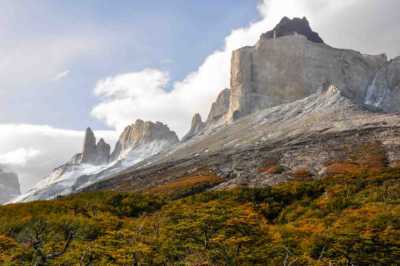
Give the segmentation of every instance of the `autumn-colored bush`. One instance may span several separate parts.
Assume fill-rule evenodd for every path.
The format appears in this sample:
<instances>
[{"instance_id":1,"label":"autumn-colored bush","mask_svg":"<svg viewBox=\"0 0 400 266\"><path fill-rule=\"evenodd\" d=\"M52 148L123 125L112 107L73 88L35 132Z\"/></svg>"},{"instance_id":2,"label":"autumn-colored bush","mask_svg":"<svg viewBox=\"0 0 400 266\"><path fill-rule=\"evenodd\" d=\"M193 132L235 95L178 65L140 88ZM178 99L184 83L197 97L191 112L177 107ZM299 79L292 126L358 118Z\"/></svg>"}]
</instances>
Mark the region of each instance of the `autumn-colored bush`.
<instances>
[{"instance_id":1,"label":"autumn-colored bush","mask_svg":"<svg viewBox=\"0 0 400 266\"><path fill-rule=\"evenodd\" d=\"M307 180L312 178L313 176L309 169L304 167L305 168L298 168L294 170L291 174L295 179L302 180Z\"/></svg>"},{"instance_id":2,"label":"autumn-colored bush","mask_svg":"<svg viewBox=\"0 0 400 266\"><path fill-rule=\"evenodd\" d=\"M341 174L358 175L362 173L362 172L366 170L358 164L350 162L336 162L327 166L326 171L326 175L331 176Z\"/></svg>"},{"instance_id":3,"label":"autumn-colored bush","mask_svg":"<svg viewBox=\"0 0 400 266\"><path fill-rule=\"evenodd\" d=\"M222 179L216 175L211 171L204 170L202 171L198 171L192 174L183 176L176 179L149 189L147 191L152 194L171 195L176 194L180 195L185 194L192 192L200 192L207 188L208 188L222 181Z\"/></svg>"}]
</instances>

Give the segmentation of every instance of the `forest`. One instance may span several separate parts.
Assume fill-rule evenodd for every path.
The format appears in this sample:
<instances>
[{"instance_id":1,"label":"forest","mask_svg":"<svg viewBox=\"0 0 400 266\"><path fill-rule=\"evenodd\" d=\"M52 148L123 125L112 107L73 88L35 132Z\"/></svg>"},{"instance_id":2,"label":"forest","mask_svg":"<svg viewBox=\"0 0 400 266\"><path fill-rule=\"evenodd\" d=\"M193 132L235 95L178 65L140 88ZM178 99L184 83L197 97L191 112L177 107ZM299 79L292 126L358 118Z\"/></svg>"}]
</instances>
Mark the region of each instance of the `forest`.
<instances>
[{"instance_id":1,"label":"forest","mask_svg":"<svg viewBox=\"0 0 400 266\"><path fill-rule=\"evenodd\" d=\"M348 163L333 164L329 177L316 181L305 171L299 171L292 181L272 187L258 188L240 188L224 191L206 191L208 182L216 182L213 178L201 177L186 178L167 187L140 193L122 193L107 191L77 194L53 200L11 205L0 207L0 265L285 265L398 265L400 258L400 168L379 167L364 169Z\"/></svg>"}]
</instances>

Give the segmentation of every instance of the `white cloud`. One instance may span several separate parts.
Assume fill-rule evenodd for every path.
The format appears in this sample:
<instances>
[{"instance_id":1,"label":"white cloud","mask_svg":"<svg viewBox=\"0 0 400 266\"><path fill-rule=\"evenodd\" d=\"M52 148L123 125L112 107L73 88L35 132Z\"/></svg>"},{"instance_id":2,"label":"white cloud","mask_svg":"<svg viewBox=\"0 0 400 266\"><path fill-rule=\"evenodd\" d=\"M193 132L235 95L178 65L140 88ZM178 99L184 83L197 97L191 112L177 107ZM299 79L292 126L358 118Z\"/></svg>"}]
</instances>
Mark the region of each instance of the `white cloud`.
<instances>
[{"instance_id":1,"label":"white cloud","mask_svg":"<svg viewBox=\"0 0 400 266\"><path fill-rule=\"evenodd\" d=\"M0 94L12 94L19 90L28 89L32 88L32 84L38 85L66 77L69 73L65 70L71 62L88 54L88 51L92 52L100 49L101 44L94 39L88 36L84 37L78 36L65 36L61 38L46 37L35 39L29 39L23 40L12 38L5 39L0 45L0 53L2 57L0 61L0 79L1 81Z\"/></svg>"},{"instance_id":2,"label":"white cloud","mask_svg":"<svg viewBox=\"0 0 400 266\"><path fill-rule=\"evenodd\" d=\"M52 80L55 81L57 81L65 78L69 75L70 71L68 70L61 72L54 76Z\"/></svg>"},{"instance_id":3,"label":"white cloud","mask_svg":"<svg viewBox=\"0 0 400 266\"><path fill-rule=\"evenodd\" d=\"M0 124L0 163L5 165L12 170L18 173L23 192L25 191L51 172L51 170L67 161L75 154L81 151L82 147L84 131L68 130L55 128L50 126L44 125L14 124ZM95 133L98 138L103 137L109 143L113 145L117 136L115 131L96 131Z\"/></svg>"},{"instance_id":4,"label":"white cloud","mask_svg":"<svg viewBox=\"0 0 400 266\"><path fill-rule=\"evenodd\" d=\"M97 83L95 90L96 95L103 96L103 101L92 109L92 114L118 130L139 118L146 120L161 121L166 123L181 136L187 131L193 114L197 112L201 113L202 117L206 118L211 105L220 91L229 86L230 60L232 51L243 46L255 44L261 34L266 28L266 21L262 20L245 28L234 30L226 39L224 48L216 51L206 58L197 71L190 74L183 80L173 83L173 90L169 92L165 90L168 80L168 74L160 70L148 69L143 71L128 73L107 78Z\"/></svg>"},{"instance_id":5,"label":"white cloud","mask_svg":"<svg viewBox=\"0 0 400 266\"><path fill-rule=\"evenodd\" d=\"M36 149L32 148L19 148L17 149L4 154L0 154L0 164L14 165L19 166L24 166L28 163L27 162L40 154L40 151Z\"/></svg>"}]
</instances>

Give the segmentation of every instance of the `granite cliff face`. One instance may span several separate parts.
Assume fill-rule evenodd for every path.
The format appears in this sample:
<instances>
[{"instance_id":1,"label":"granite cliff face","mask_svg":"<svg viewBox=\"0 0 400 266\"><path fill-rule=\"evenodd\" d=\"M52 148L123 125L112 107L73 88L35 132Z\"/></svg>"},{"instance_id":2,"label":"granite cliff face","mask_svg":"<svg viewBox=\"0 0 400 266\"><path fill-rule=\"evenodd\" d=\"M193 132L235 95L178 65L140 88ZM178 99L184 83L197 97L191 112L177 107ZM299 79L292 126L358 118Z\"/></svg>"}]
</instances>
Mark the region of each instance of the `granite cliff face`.
<instances>
[{"instance_id":1,"label":"granite cliff face","mask_svg":"<svg viewBox=\"0 0 400 266\"><path fill-rule=\"evenodd\" d=\"M20 194L20 186L17 174L10 172L4 170L0 168L0 204L4 203Z\"/></svg>"},{"instance_id":2,"label":"granite cliff face","mask_svg":"<svg viewBox=\"0 0 400 266\"><path fill-rule=\"evenodd\" d=\"M278 26L272 31L265 34L254 47L245 47L233 52L231 74L231 92L229 112L226 120L234 120L260 110L287 103L306 97L330 84L334 84L348 97L358 104L369 105L387 112L400 111L400 106L389 101L389 99L398 102L399 98L395 81L387 82L384 77L387 71L397 72L396 61L389 63L385 55L365 55L355 51L333 48L318 40L305 19L295 19L291 21L284 18ZM386 102L381 100L381 94L385 94ZM301 25L302 30L297 30L298 25ZM276 35L270 38L274 30Z\"/></svg>"},{"instance_id":3,"label":"granite cliff face","mask_svg":"<svg viewBox=\"0 0 400 266\"><path fill-rule=\"evenodd\" d=\"M400 92L400 57L398 57L388 62L378 71L369 87L368 87L366 95L365 102L367 105L382 109L388 112L399 112L400 108L399 106Z\"/></svg>"},{"instance_id":4,"label":"granite cliff face","mask_svg":"<svg viewBox=\"0 0 400 266\"><path fill-rule=\"evenodd\" d=\"M155 123L148 121L144 122L143 120L138 119L135 123L125 128L120 137L111 156L112 160L116 160L125 154L139 147L147 146L156 143L162 146L168 146L173 145L179 142L179 140L175 132L171 131L168 126L160 122Z\"/></svg>"},{"instance_id":5,"label":"granite cliff face","mask_svg":"<svg viewBox=\"0 0 400 266\"><path fill-rule=\"evenodd\" d=\"M209 114L207 120L207 125L211 125L217 123L222 120L229 110L231 94L231 90L229 89L223 89L225 90L221 91L217 98L217 100L213 103Z\"/></svg>"}]
</instances>

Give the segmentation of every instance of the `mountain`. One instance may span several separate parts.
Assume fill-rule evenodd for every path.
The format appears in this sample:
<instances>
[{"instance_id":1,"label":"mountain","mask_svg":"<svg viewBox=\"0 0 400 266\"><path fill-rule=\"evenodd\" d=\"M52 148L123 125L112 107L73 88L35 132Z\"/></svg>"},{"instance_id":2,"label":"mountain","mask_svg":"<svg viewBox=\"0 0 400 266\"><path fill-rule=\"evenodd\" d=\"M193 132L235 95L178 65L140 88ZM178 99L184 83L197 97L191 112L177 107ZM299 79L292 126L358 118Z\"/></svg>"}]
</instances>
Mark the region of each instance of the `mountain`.
<instances>
[{"instance_id":1,"label":"mountain","mask_svg":"<svg viewBox=\"0 0 400 266\"><path fill-rule=\"evenodd\" d=\"M160 122L155 123L147 121L137 120L134 124L127 126L120 136L112 153L110 155L110 146L101 138L96 144L96 137L92 130L88 128L85 133L83 148L81 153L74 155L70 161L53 170L51 174L42 180L26 193L13 199L12 202L30 201L34 200L55 198L55 197L72 193L77 190L108 177L114 173L122 171L127 168L176 144L179 140L175 132L171 131L168 127Z\"/></svg>"},{"instance_id":2,"label":"mountain","mask_svg":"<svg viewBox=\"0 0 400 266\"><path fill-rule=\"evenodd\" d=\"M367 158L372 150L378 150L390 166L397 165L400 157L399 121L399 78L398 58L388 61L385 55L366 55L352 50L338 49L325 44L311 28L306 18L284 19L273 30L263 35L255 46L241 48L233 52L231 68L231 88L223 90L212 105L207 121L203 123L199 116L195 115L190 130L181 143L169 151L147 159L105 181L89 186L85 191L108 189L126 191L144 190L178 180L189 173L204 169L210 170L224 180L216 188L222 189L238 186L265 186L287 181L298 171L306 172L315 178L321 178L334 162L358 164L360 155L362 150ZM279 168L277 172L262 169Z\"/></svg>"},{"instance_id":3,"label":"mountain","mask_svg":"<svg viewBox=\"0 0 400 266\"><path fill-rule=\"evenodd\" d=\"M281 105L263 110L244 117L229 125L223 125L176 146L170 151L149 158L122 173L116 174L113 178L88 186L84 191L110 190L125 191L141 191L156 188L161 185L169 183L201 170L210 171L220 177L222 181L214 188L225 189L240 186L248 186L255 187L272 185L290 180L297 171L302 171L317 179L324 177L327 170L338 164L357 165L366 160L374 161L375 152L384 158L385 164L392 166L400 165L400 114L374 113L363 107L356 104L342 94L340 90L331 84L327 89L291 103ZM267 171L276 168L280 171Z\"/></svg>"},{"instance_id":4,"label":"mountain","mask_svg":"<svg viewBox=\"0 0 400 266\"><path fill-rule=\"evenodd\" d=\"M146 149L150 146L154 147L154 151L149 153L156 153L162 150L164 146L168 146L173 145L179 142L179 140L175 132L171 131L168 126L160 122L153 123L149 121L145 122L139 119L134 124L127 127L125 129L121 135L111 156L111 160L116 160L120 158L128 157L132 157L136 150ZM140 156L139 154L134 156Z\"/></svg>"},{"instance_id":5,"label":"mountain","mask_svg":"<svg viewBox=\"0 0 400 266\"><path fill-rule=\"evenodd\" d=\"M0 168L0 204L4 203L20 194L20 186L17 174L10 172Z\"/></svg>"},{"instance_id":6,"label":"mountain","mask_svg":"<svg viewBox=\"0 0 400 266\"><path fill-rule=\"evenodd\" d=\"M363 164L366 159L383 158L386 166L394 166L400 163L400 114L400 97L400 57L390 60L384 55L366 55L356 51L334 48L324 43L318 33L314 32L306 18L283 19L274 29L263 34L255 46L240 48L232 53L230 88L222 90L212 105L206 122L198 114L194 115L190 129L181 142L173 131L160 122L155 123L138 120L123 131L112 153L103 140L96 144L96 138L91 130L87 130L82 153L78 154L68 163L57 169L28 193L14 200L21 201L50 198L79 191L111 190L130 191L141 191L176 182L190 173L212 172L222 180L208 189L224 189L240 186L267 186L291 180L296 173L301 172L317 179L325 177L325 173L338 165L347 166Z\"/></svg>"}]
</instances>

